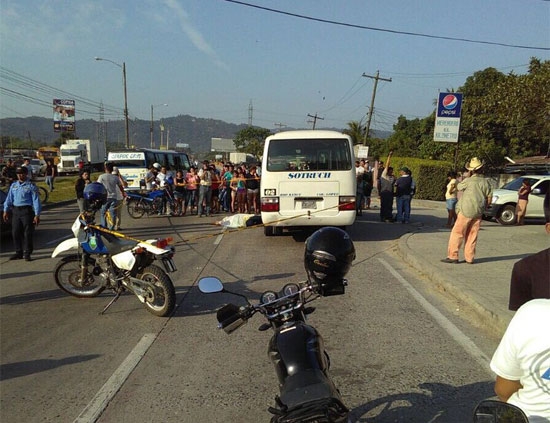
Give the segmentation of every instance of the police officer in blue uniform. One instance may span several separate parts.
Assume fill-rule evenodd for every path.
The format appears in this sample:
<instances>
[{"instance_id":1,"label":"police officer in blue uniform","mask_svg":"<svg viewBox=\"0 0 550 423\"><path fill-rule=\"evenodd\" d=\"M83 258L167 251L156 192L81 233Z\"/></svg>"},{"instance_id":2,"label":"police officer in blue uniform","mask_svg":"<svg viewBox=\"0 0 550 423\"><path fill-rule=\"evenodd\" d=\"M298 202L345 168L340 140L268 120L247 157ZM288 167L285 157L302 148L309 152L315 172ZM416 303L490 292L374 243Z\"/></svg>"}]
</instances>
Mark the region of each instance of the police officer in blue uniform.
<instances>
[{"instance_id":1,"label":"police officer in blue uniform","mask_svg":"<svg viewBox=\"0 0 550 423\"><path fill-rule=\"evenodd\" d=\"M12 235L15 248L15 254L9 258L11 260L24 259L31 262L31 255L33 251L33 238L34 228L40 223L41 203L39 197L37 186L28 178L28 170L25 166L16 168L17 180L11 185L4 203L3 219L6 223L9 219L10 210L12 215Z\"/></svg>"}]
</instances>

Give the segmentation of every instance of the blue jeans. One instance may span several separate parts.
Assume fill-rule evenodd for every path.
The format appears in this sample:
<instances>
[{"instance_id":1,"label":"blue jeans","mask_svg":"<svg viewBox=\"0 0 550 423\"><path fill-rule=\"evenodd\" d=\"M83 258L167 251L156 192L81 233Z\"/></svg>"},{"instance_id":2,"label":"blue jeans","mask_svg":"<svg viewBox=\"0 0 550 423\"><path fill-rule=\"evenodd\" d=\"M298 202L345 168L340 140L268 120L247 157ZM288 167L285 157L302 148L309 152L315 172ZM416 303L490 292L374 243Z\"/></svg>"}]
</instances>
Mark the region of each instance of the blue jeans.
<instances>
[{"instance_id":1,"label":"blue jeans","mask_svg":"<svg viewBox=\"0 0 550 423\"><path fill-rule=\"evenodd\" d=\"M116 199L107 199L106 203L102 206L100 211L101 215L101 226L107 228L107 222L106 224L105 214L107 210L110 214L111 220L113 223L113 225L107 229L114 229L115 215L115 208L117 201Z\"/></svg>"},{"instance_id":2,"label":"blue jeans","mask_svg":"<svg viewBox=\"0 0 550 423\"><path fill-rule=\"evenodd\" d=\"M397 213L396 217L396 221L401 222L408 223L410 219L411 203L411 195L402 195L397 197L396 196Z\"/></svg>"},{"instance_id":3,"label":"blue jeans","mask_svg":"<svg viewBox=\"0 0 550 423\"><path fill-rule=\"evenodd\" d=\"M198 214L199 216L203 214L203 200L205 200L206 206L206 215L210 215L212 192L211 186L201 185L200 185L199 189L199 193Z\"/></svg>"},{"instance_id":4,"label":"blue jeans","mask_svg":"<svg viewBox=\"0 0 550 423\"><path fill-rule=\"evenodd\" d=\"M54 177L52 176L46 176L45 179L45 183L48 185L50 192L53 191L54 187Z\"/></svg>"}]
</instances>

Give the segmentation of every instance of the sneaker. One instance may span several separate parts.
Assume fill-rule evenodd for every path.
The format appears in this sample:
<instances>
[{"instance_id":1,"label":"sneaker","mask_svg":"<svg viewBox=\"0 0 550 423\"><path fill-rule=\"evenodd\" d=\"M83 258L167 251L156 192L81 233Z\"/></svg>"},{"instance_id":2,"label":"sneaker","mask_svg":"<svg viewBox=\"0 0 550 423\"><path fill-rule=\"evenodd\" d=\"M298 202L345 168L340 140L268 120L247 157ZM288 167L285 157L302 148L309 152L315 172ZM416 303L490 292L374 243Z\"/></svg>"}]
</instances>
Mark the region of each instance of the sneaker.
<instances>
[{"instance_id":1,"label":"sneaker","mask_svg":"<svg viewBox=\"0 0 550 423\"><path fill-rule=\"evenodd\" d=\"M14 255L10 256L9 260L16 260L23 259L23 255L19 253L15 253Z\"/></svg>"},{"instance_id":2,"label":"sneaker","mask_svg":"<svg viewBox=\"0 0 550 423\"><path fill-rule=\"evenodd\" d=\"M446 259L442 259L441 262L445 263L454 264L458 264L460 260L456 259L444 258Z\"/></svg>"}]
</instances>

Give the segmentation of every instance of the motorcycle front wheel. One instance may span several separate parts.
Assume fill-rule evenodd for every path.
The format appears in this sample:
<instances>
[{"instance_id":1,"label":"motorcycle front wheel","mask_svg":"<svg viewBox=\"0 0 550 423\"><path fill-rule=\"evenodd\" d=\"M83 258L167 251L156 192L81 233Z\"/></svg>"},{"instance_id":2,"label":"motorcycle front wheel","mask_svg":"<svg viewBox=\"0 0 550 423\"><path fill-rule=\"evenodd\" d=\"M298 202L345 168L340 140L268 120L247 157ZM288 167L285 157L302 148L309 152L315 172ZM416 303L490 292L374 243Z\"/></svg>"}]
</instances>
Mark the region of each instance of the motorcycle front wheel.
<instances>
[{"instance_id":1,"label":"motorcycle front wheel","mask_svg":"<svg viewBox=\"0 0 550 423\"><path fill-rule=\"evenodd\" d=\"M143 271L136 277L146 283L145 303L144 304L149 312L160 317L165 317L171 314L175 306L176 298L175 289L171 280L164 270L159 267L154 265L151 265L143 269Z\"/></svg>"},{"instance_id":2,"label":"motorcycle front wheel","mask_svg":"<svg viewBox=\"0 0 550 423\"><path fill-rule=\"evenodd\" d=\"M137 219L141 218L145 213L145 209L144 206L141 201L135 200L129 200L127 203L127 209L128 213L132 218Z\"/></svg>"},{"instance_id":3,"label":"motorcycle front wheel","mask_svg":"<svg viewBox=\"0 0 550 423\"><path fill-rule=\"evenodd\" d=\"M99 277L93 275L94 261L90 259L84 280L82 277L81 263L82 257L78 255L71 255L64 258L57 263L54 272L55 281L59 288L69 294L76 297L87 298L98 296L105 288Z\"/></svg>"}]
</instances>

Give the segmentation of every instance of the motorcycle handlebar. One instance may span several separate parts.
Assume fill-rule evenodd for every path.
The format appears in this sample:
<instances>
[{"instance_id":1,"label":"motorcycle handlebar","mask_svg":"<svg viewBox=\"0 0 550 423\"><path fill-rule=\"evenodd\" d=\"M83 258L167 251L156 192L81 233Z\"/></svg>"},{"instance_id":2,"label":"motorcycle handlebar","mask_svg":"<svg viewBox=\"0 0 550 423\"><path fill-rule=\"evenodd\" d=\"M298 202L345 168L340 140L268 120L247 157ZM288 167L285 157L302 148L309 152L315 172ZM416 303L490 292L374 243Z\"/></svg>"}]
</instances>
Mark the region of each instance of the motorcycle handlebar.
<instances>
[{"instance_id":1,"label":"motorcycle handlebar","mask_svg":"<svg viewBox=\"0 0 550 423\"><path fill-rule=\"evenodd\" d=\"M217 314L218 326L219 329L223 329L227 334L231 333L248 321L248 318L241 308L233 304L228 304L218 310Z\"/></svg>"}]
</instances>

